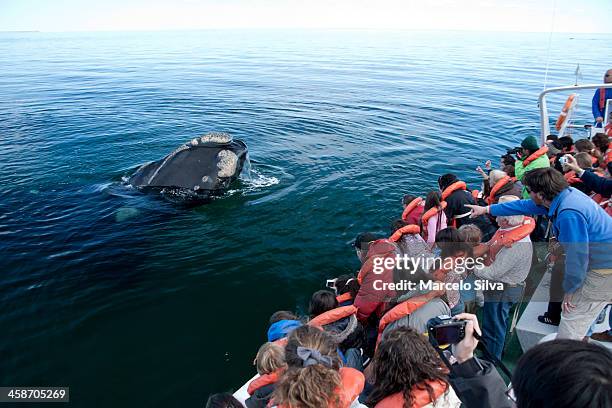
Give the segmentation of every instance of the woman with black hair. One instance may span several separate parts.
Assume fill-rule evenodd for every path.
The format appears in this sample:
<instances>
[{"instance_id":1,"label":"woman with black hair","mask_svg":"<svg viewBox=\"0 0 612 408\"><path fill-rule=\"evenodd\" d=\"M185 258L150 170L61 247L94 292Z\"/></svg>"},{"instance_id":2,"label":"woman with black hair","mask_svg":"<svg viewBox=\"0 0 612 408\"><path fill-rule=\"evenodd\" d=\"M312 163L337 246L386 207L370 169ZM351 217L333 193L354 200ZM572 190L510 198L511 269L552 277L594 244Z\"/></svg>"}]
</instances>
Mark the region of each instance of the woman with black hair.
<instances>
[{"instance_id":1,"label":"woman with black hair","mask_svg":"<svg viewBox=\"0 0 612 408\"><path fill-rule=\"evenodd\" d=\"M448 381L448 371L438 354L425 337L408 327L399 327L385 335L376 352L372 363L373 367L373 377L370 382L374 384L367 398L367 406L381 408L405 408L439 406L450 407L459 407L461 403Z\"/></svg>"}]
</instances>

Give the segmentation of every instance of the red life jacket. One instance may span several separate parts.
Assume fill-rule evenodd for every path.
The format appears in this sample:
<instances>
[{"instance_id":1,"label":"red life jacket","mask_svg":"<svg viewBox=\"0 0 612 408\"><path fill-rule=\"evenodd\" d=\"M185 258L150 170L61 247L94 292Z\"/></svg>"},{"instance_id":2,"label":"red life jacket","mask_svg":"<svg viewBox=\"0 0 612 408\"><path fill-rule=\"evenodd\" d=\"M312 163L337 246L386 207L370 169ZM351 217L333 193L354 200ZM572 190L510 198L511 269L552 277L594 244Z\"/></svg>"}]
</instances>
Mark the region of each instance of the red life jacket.
<instances>
[{"instance_id":1,"label":"red life jacket","mask_svg":"<svg viewBox=\"0 0 612 408\"><path fill-rule=\"evenodd\" d=\"M350 316L356 314L358 309L352 305L344 306L338 307L323 313L315 317L308 322L308 325L316 327L321 327L335 322Z\"/></svg>"},{"instance_id":2,"label":"red life jacket","mask_svg":"<svg viewBox=\"0 0 612 408\"><path fill-rule=\"evenodd\" d=\"M350 292L346 292L346 293L336 296L336 299L339 304L343 303L347 301L353 300L353 297L351 293Z\"/></svg>"},{"instance_id":3,"label":"red life jacket","mask_svg":"<svg viewBox=\"0 0 612 408\"><path fill-rule=\"evenodd\" d=\"M581 179L576 175L575 171L571 170L564 174L564 177L566 181L570 184L576 184L581 182Z\"/></svg>"},{"instance_id":4,"label":"red life jacket","mask_svg":"<svg viewBox=\"0 0 612 408\"><path fill-rule=\"evenodd\" d=\"M370 273L373 269L374 265L374 259L381 257L385 258L389 256L393 256L395 253L399 253L398 247L392 242L388 240L384 239L379 240L375 241L371 244L367 254L366 259L361 268L358 274L357 279L359 284L361 285L365 276Z\"/></svg>"},{"instance_id":5,"label":"red life jacket","mask_svg":"<svg viewBox=\"0 0 612 408\"><path fill-rule=\"evenodd\" d=\"M412 388L411 393L414 402L410 408L420 408L433 403L441 396L445 393L448 388L448 384L438 380L434 381L427 381L428 385L433 389L434 396L434 400L432 401L426 389L422 386L417 385ZM403 408L405 400L402 392L398 392L387 397L382 400L375 405L375 408Z\"/></svg>"},{"instance_id":6,"label":"red life jacket","mask_svg":"<svg viewBox=\"0 0 612 408\"><path fill-rule=\"evenodd\" d=\"M385 313L380 320L378 329L377 346L380 341L384 330L388 325L404 317L409 315L424 305L427 302L421 301L414 301L409 299L397 305Z\"/></svg>"},{"instance_id":7,"label":"red life jacket","mask_svg":"<svg viewBox=\"0 0 612 408\"><path fill-rule=\"evenodd\" d=\"M494 261L497 254L502 248L506 247L508 248L518 241L526 237L532 233L536 226L535 220L530 217L525 217L522 225L510 230L506 230L498 229L492 238L487 244L489 248L487 258L485 264L489 265Z\"/></svg>"},{"instance_id":8,"label":"red life jacket","mask_svg":"<svg viewBox=\"0 0 612 408\"><path fill-rule=\"evenodd\" d=\"M599 91L599 109L601 112L605 108L606 100L606 88L600 88Z\"/></svg>"},{"instance_id":9,"label":"red life jacket","mask_svg":"<svg viewBox=\"0 0 612 408\"><path fill-rule=\"evenodd\" d=\"M286 368L281 368L271 373L262 375L250 382L247 389L248 394L251 395L261 388L267 385L276 383Z\"/></svg>"},{"instance_id":10,"label":"red life jacket","mask_svg":"<svg viewBox=\"0 0 612 408\"><path fill-rule=\"evenodd\" d=\"M543 146L529 156L524 160L523 161L523 168L527 167L530 163L548 152L548 148L547 146Z\"/></svg>"},{"instance_id":11,"label":"red life jacket","mask_svg":"<svg viewBox=\"0 0 612 408\"><path fill-rule=\"evenodd\" d=\"M413 210L417 208L418 204L419 206L423 200L421 197L418 197L414 199L407 205L402 214L402 220L407 221L408 217Z\"/></svg>"},{"instance_id":12,"label":"red life jacket","mask_svg":"<svg viewBox=\"0 0 612 408\"><path fill-rule=\"evenodd\" d=\"M404 234L418 234L421 232L421 228L417 225L411 224L403 227L397 230L389 237L389 241L395 242L399 241Z\"/></svg>"},{"instance_id":13,"label":"red life jacket","mask_svg":"<svg viewBox=\"0 0 612 408\"><path fill-rule=\"evenodd\" d=\"M517 179L509 176L504 176L504 177L497 181L486 200L487 204L491 205L495 202L495 198L497 193L503 187L510 182L515 182L516 180Z\"/></svg>"},{"instance_id":14,"label":"red life jacket","mask_svg":"<svg viewBox=\"0 0 612 408\"><path fill-rule=\"evenodd\" d=\"M341 381L341 385L334 390L334 394L338 396L340 403L338 404L334 404L330 401L327 406L330 408L348 408L363 390L365 382L365 378L362 373L355 369L347 367L340 367L339 372ZM280 404L278 408L292 408L285 404Z\"/></svg>"}]
</instances>

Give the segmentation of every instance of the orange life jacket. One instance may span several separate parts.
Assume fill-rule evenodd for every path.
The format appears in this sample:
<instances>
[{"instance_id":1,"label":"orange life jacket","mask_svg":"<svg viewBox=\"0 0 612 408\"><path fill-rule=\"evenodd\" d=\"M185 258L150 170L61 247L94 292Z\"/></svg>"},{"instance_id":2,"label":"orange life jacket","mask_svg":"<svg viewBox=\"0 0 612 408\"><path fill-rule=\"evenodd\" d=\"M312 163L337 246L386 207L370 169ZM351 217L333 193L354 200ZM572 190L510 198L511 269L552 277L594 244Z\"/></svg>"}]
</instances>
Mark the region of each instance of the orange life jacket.
<instances>
[{"instance_id":1,"label":"orange life jacket","mask_svg":"<svg viewBox=\"0 0 612 408\"><path fill-rule=\"evenodd\" d=\"M347 292L343 294L337 296L336 299L339 304L343 303L347 301L353 300L353 297L351 293L349 292Z\"/></svg>"},{"instance_id":2,"label":"orange life jacket","mask_svg":"<svg viewBox=\"0 0 612 408\"><path fill-rule=\"evenodd\" d=\"M612 137L612 123L610 123L604 128L606 136Z\"/></svg>"},{"instance_id":3,"label":"orange life jacket","mask_svg":"<svg viewBox=\"0 0 612 408\"><path fill-rule=\"evenodd\" d=\"M608 146L608 150L605 152L604 153L604 164L607 166L608 163L612 161L612 144L611 142ZM612 131L612 125L609 125L605 128L608 128L609 126L611 133ZM612 134L607 135L610 136L612 136Z\"/></svg>"},{"instance_id":4,"label":"orange life jacket","mask_svg":"<svg viewBox=\"0 0 612 408\"><path fill-rule=\"evenodd\" d=\"M339 372L341 381L341 385L334 390L334 394L339 397L339 404L334 404L330 401L327 406L330 408L346 408L350 407L352 403L359 395L363 390L365 382L365 377L361 372L355 369L347 367L340 367ZM280 404L278 408L291 408L288 404Z\"/></svg>"},{"instance_id":5,"label":"orange life jacket","mask_svg":"<svg viewBox=\"0 0 612 408\"><path fill-rule=\"evenodd\" d=\"M261 388L267 385L276 383L283 372L286 368L281 368L271 373L262 375L250 382L247 389L248 394L251 395L256 391Z\"/></svg>"},{"instance_id":6,"label":"orange life jacket","mask_svg":"<svg viewBox=\"0 0 612 408\"><path fill-rule=\"evenodd\" d=\"M478 199L480 194L479 190L472 190L472 197L476 200Z\"/></svg>"},{"instance_id":7,"label":"orange life jacket","mask_svg":"<svg viewBox=\"0 0 612 408\"><path fill-rule=\"evenodd\" d=\"M522 225L510 230L506 230L498 229L492 238L487 244L489 246L488 255L486 262L487 265L494 261L497 254L501 249L505 247L509 248L515 243L531 234L534 230L536 226L535 220L530 217L525 217Z\"/></svg>"},{"instance_id":8,"label":"orange life jacket","mask_svg":"<svg viewBox=\"0 0 612 408\"><path fill-rule=\"evenodd\" d=\"M434 381L427 381L428 385L433 389L434 401L432 401L426 389L422 386L417 385L412 388L411 393L414 402L410 408L420 408L433 403L441 396L445 393L448 388L448 384L438 380ZM402 391L386 397L375 405L375 408L404 408L404 399Z\"/></svg>"},{"instance_id":9,"label":"orange life jacket","mask_svg":"<svg viewBox=\"0 0 612 408\"><path fill-rule=\"evenodd\" d=\"M390 324L404 317L409 315L424 305L427 302L421 301L414 301L409 299L397 305L385 313L380 320L378 329L377 346L380 341L385 328Z\"/></svg>"},{"instance_id":10,"label":"orange life jacket","mask_svg":"<svg viewBox=\"0 0 612 408\"><path fill-rule=\"evenodd\" d=\"M510 182L515 182L517 178L513 178L509 176L504 176L504 177L497 181L493 188L492 188L490 192L489 197L487 197L486 202L490 205L494 203L497 192L503 187Z\"/></svg>"},{"instance_id":11,"label":"orange life jacket","mask_svg":"<svg viewBox=\"0 0 612 408\"><path fill-rule=\"evenodd\" d=\"M350 316L356 314L358 309L352 305L344 306L338 307L323 313L315 317L308 322L308 325L316 327L321 327L335 322Z\"/></svg>"},{"instance_id":12,"label":"orange life jacket","mask_svg":"<svg viewBox=\"0 0 612 408\"><path fill-rule=\"evenodd\" d=\"M411 224L403 227L395 231L389 238L390 241L395 242L399 241L404 234L418 234L421 232L421 228L417 225Z\"/></svg>"},{"instance_id":13,"label":"orange life jacket","mask_svg":"<svg viewBox=\"0 0 612 408\"><path fill-rule=\"evenodd\" d=\"M456 181L444 189L444 190L441 195L441 196L442 201L445 201L454 191L461 190L466 190L467 186L465 182L461 181Z\"/></svg>"},{"instance_id":14,"label":"orange life jacket","mask_svg":"<svg viewBox=\"0 0 612 408\"><path fill-rule=\"evenodd\" d=\"M402 220L406 221L409 215L423 200L421 197L418 197L414 199L407 205L402 214Z\"/></svg>"},{"instance_id":15,"label":"orange life jacket","mask_svg":"<svg viewBox=\"0 0 612 408\"><path fill-rule=\"evenodd\" d=\"M582 182L581 181L581 179L576 175L575 171L571 170L564 174L564 177L566 181L570 184L574 184Z\"/></svg>"},{"instance_id":16,"label":"orange life jacket","mask_svg":"<svg viewBox=\"0 0 612 408\"><path fill-rule=\"evenodd\" d=\"M523 161L523 167L527 167L530 163L548 152L548 148L547 146L543 146L529 156L524 160Z\"/></svg>"},{"instance_id":17,"label":"orange life jacket","mask_svg":"<svg viewBox=\"0 0 612 408\"><path fill-rule=\"evenodd\" d=\"M440 204L440 207L433 207L426 211L422 216L421 222L422 226L422 236L424 240L427 240L428 234L427 224L430 218L439 214L439 212L444 210L447 206L447 202L443 200Z\"/></svg>"}]
</instances>

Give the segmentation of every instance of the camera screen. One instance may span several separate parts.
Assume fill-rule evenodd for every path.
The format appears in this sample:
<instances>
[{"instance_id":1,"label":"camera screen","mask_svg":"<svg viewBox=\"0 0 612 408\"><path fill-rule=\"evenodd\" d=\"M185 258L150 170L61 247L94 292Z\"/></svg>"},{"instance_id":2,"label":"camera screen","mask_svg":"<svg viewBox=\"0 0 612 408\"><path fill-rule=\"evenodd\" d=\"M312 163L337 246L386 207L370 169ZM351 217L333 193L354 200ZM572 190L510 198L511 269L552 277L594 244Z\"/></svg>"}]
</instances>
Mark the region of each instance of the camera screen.
<instances>
[{"instance_id":1,"label":"camera screen","mask_svg":"<svg viewBox=\"0 0 612 408\"><path fill-rule=\"evenodd\" d=\"M455 326L443 326L441 327L437 327L435 331L435 335L436 339L440 345L456 343L461 340L459 338L459 327Z\"/></svg>"}]
</instances>

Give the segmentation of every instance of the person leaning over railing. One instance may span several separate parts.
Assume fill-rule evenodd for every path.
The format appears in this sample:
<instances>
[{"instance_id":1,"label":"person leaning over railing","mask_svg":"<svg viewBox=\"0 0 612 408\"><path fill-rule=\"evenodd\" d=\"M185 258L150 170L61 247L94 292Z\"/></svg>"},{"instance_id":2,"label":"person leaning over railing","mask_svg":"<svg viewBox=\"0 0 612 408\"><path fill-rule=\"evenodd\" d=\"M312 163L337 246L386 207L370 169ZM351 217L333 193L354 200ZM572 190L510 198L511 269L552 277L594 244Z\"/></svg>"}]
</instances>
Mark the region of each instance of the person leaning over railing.
<instances>
[{"instance_id":1,"label":"person leaning over railing","mask_svg":"<svg viewBox=\"0 0 612 408\"><path fill-rule=\"evenodd\" d=\"M601 311L612 299L612 218L588 196L569 186L562 174L550 167L528 171L523 180L531 199L493 205L486 207L469 205L473 217L489 214L495 216L518 215L548 215L552 221L554 234L565 250L566 260L563 287L565 293L562 306L563 312L557 338L583 339L592 323Z\"/></svg>"},{"instance_id":2,"label":"person leaning over railing","mask_svg":"<svg viewBox=\"0 0 612 408\"><path fill-rule=\"evenodd\" d=\"M575 158L568 155L565 167L571 170L575 171L577 177L592 191L606 197L612 196L612 179L604 177L601 177L590 171L586 171L579 166Z\"/></svg>"}]
</instances>

